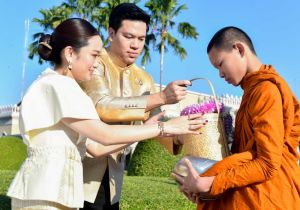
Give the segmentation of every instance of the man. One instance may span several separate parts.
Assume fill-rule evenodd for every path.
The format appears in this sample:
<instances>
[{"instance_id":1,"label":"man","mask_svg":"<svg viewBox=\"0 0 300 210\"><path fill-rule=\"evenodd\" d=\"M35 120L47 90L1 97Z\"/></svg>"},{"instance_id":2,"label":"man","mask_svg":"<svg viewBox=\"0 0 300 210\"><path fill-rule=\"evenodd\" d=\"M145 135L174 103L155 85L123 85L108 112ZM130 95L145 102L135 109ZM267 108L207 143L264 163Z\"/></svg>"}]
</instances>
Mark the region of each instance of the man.
<instances>
[{"instance_id":1,"label":"man","mask_svg":"<svg viewBox=\"0 0 300 210\"><path fill-rule=\"evenodd\" d=\"M149 116L150 111L165 104L173 104L183 99L186 94L186 86L190 85L190 81L176 81L171 83L160 93L154 93L154 84L150 75L140 68L134 63L143 49L150 19L150 16L134 4L130 3L123 3L114 8L109 19L109 38L110 46L101 52L99 69L95 72L92 80L85 83L80 83L82 87L94 102L98 113L101 119L106 123L119 124L132 124L147 120ZM87 158L84 161L85 203L84 209L119 209L119 203L121 191L124 169L124 148L129 145L124 145L105 147L99 144L92 143L88 143L87 147L92 150L94 147L96 152L101 149L102 153L97 155L103 155L99 158Z\"/></svg>"},{"instance_id":2,"label":"man","mask_svg":"<svg viewBox=\"0 0 300 210\"><path fill-rule=\"evenodd\" d=\"M190 162L186 160L189 170L188 176L185 178L174 175L181 184L180 188L189 199L198 203L198 209L226 209L230 210L241 209L245 210L262 209L299 209L300 203L300 169L298 164L299 156L297 149L300 139L300 105L287 84L279 75L272 66L262 64L256 54L251 40L245 32L235 27L226 27L217 32L209 43L207 50L211 63L219 71L220 77L225 79L229 83L235 86L241 86L244 91L242 102L236 118L235 135L232 150L232 155L214 165L200 177L193 168ZM217 200L206 201L199 199L204 194L211 196L219 196Z\"/></svg>"}]
</instances>

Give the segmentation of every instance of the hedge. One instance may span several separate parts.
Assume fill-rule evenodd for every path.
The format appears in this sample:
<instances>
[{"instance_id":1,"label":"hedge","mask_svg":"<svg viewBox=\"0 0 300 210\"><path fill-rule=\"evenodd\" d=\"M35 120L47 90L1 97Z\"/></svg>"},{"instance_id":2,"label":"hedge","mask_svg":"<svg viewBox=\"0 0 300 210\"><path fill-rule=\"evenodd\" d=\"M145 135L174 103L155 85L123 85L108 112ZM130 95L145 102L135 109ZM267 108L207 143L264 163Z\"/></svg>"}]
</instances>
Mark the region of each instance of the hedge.
<instances>
[{"instance_id":1,"label":"hedge","mask_svg":"<svg viewBox=\"0 0 300 210\"><path fill-rule=\"evenodd\" d=\"M139 142L135 150L129 163L127 175L130 176L146 176L165 177L169 177L171 172L173 169L176 163L183 155L179 155L175 156L170 154L160 143L155 140L148 140Z\"/></svg>"}]
</instances>

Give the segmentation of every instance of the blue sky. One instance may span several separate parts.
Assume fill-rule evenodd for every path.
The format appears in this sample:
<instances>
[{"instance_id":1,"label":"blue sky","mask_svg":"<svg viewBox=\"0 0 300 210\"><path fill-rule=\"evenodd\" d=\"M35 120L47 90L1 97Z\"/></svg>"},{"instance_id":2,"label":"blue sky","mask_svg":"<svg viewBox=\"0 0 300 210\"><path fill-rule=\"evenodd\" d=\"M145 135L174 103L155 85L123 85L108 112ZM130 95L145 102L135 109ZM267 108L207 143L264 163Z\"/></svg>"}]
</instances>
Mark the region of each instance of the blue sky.
<instances>
[{"instance_id":1,"label":"blue sky","mask_svg":"<svg viewBox=\"0 0 300 210\"><path fill-rule=\"evenodd\" d=\"M239 27L246 31L252 39L258 55L262 62L266 64L272 64L288 83L298 98L300 100L300 69L298 64L300 59L300 41L299 37L300 31L300 1L296 0L257 0L247 1L229 0L225 1L181 0L180 3L185 3L189 9L179 15L175 21L188 21L197 28L200 35L197 41L183 39L175 33L178 37L188 53L188 57L182 61L170 50L165 56L165 63L164 84L177 79L190 79L194 77L205 77L211 80L215 88L218 95L226 93L241 96L243 91L238 87L233 87L220 79L217 72L209 62L206 52L206 48L210 39L216 31L223 27L231 25ZM24 48L25 29L24 24L26 19L32 20L35 17L41 18L39 10L49 8L54 5L59 5L62 0L42 1L29 0L23 1L10 0L12 1L1 0L0 15L0 29L1 33L0 38L0 68L1 72L0 81L0 105L14 104L20 101L22 89L24 92L32 82L48 65L39 65L36 60L24 59L24 52L26 56ZM152 62L144 67L153 77L155 82L159 83L159 54L156 52L152 52ZM197 82L189 89L200 92L210 93L210 91L204 82ZM32 34L42 31L36 23L30 23L28 44L32 41ZM21 80L22 74L22 67L24 60L26 63L25 84L23 86ZM143 0L140 5L144 4Z\"/></svg>"}]
</instances>

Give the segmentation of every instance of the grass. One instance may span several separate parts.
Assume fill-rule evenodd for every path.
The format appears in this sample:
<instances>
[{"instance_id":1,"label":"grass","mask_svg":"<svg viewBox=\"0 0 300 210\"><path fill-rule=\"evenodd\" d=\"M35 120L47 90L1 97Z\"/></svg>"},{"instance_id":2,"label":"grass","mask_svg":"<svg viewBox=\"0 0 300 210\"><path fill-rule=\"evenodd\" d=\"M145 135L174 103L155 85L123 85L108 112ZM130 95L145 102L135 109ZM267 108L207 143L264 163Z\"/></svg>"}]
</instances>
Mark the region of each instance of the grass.
<instances>
[{"instance_id":1,"label":"grass","mask_svg":"<svg viewBox=\"0 0 300 210\"><path fill-rule=\"evenodd\" d=\"M7 136L5 137L1 137L0 140L0 161L0 170L18 170L18 169L26 158L26 146L20 138L12 136Z\"/></svg>"},{"instance_id":2,"label":"grass","mask_svg":"<svg viewBox=\"0 0 300 210\"><path fill-rule=\"evenodd\" d=\"M196 209L195 205L188 201L178 190L177 185L174 180L165 177L135 176L125 176L123 185L121 201L121 209L124 210L185 210ZM0 210L7 210L11 209L10 204L10 198L6 196L6 192L16 172L22 163L26 156L26 148L21 139L14 137L1 137L0 140Z\"/></svg>"},{"instance_id":3,"label":"grass","mask_svg":"<svg viewBox=\"0 0 300 210\"><path fill-rule=\"evenodd\" d=\"M196 209L195 205L190 202L181 194L179 192L175 181L169 178L155 177L145 177L125 176L123 186L121 201L121 209L124 210L185 210ZM6 195L7 189L16 172L17 171L4 170L0 170L0 210L10 210L10 199Z\"/></svg>"},{"instance_id":4,"label":"grass","mask_svg":"<svg viewBox=\"0 0 300 210\"><path fill-rule=\"evenodd\" d=\"M122 192L121 203L121 209L144 210L185 210L196 209L195 205L187 200L178 190L177 185L174 180L169 178L155 177L143 177L129 176L125 176Z\"/></svg>"}]
</instances>

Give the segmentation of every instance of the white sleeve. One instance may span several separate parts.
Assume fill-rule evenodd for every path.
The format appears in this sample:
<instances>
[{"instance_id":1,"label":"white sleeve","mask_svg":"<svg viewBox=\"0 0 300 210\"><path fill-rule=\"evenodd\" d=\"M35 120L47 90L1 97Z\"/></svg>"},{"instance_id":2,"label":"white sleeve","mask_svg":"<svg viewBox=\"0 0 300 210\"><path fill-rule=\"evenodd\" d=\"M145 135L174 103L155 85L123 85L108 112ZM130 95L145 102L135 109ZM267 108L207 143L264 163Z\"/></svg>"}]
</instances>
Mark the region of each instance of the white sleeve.
<instances>
[{"instance_id":1,"label":"white sleeve","mask_svg":"<svg viewBox=\"0 0 300 210\"><path fill-rule=\"evenodd\" d=\"M91 100L81 89L74 79L64 78L61 76L54 76L35 82L23 98L21 108L21 120L24 121L19 123L23 125L23 132L26 133L31 130L36 129L49 127L56 124L63 118L90 119L100 119Z\"/></svg>"}]
</instances>

